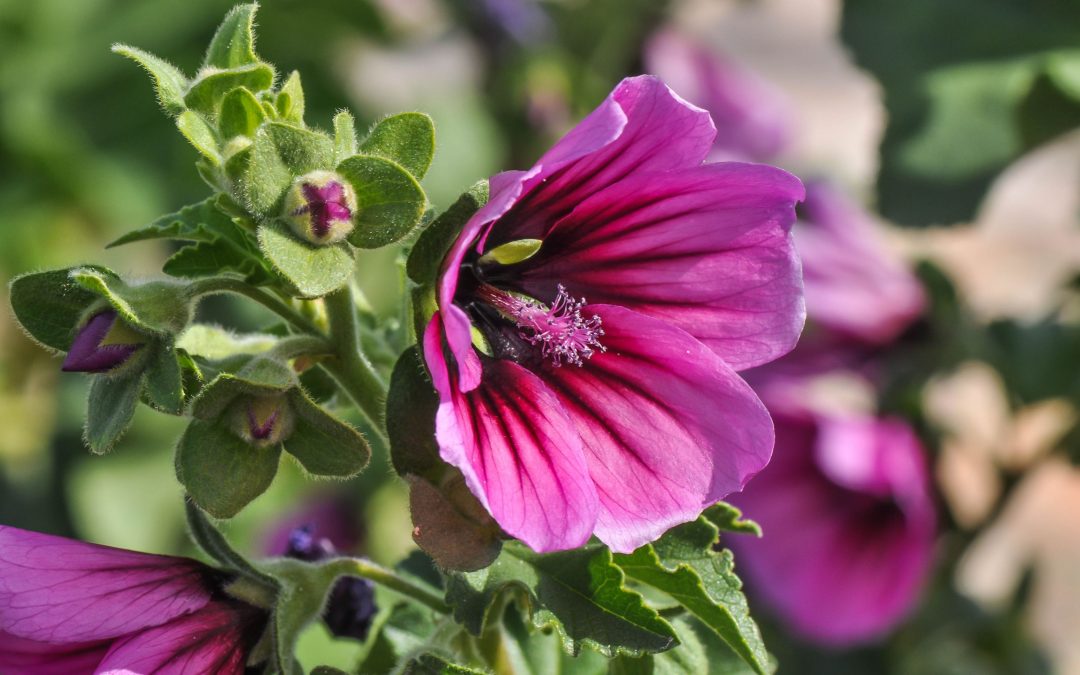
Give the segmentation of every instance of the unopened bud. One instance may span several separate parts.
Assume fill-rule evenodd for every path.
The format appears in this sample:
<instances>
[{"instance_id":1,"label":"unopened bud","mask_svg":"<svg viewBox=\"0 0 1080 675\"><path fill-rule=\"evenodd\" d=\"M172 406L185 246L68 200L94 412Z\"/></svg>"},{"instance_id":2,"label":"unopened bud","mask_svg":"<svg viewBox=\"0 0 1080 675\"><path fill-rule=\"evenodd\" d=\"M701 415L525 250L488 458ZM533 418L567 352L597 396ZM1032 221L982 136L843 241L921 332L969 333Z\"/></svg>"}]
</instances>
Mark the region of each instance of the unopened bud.
<instances>
[{"instance_id":1,"label":"unopened bud","mask_svg":"<svg viewBox=\"0 0 1080 675\"><path fill-rule=\"evenodd\" d=\"M79 330L62 365L62 370L68 372L101 373L111 371L121 366L146 344L147 337L137 332L120 319L114 309L106 309L92 315Z\"/></svg>"},{"instance_id":2,"label":"unopened bud","mask_svg":"<svg viewBox=\"0 0 1080 675\"><path fill-rule=\"evenodd\" d=\"M292 408L286 397L282 395L268 395L264 396L242 396L234 403L230 415L230 421L234 432L252 446L259 447L268 447L280 443L289 437L293 431L295 420Z\"/></svg>"},{"instance_id":3,"label":"unopened bud","mask_svg":"<svg viewBox=\"0 0 1080 675\"><path fill-rule=\"evenodd\" d=\"M328 171L314 171L298 178L293 184L286 197L283 215L297 235L314 244L329 244L341 241L351 233L354 227L353 220L357 210L356 195L351 185L338 174Z\"/></svg>"}]
</instances>

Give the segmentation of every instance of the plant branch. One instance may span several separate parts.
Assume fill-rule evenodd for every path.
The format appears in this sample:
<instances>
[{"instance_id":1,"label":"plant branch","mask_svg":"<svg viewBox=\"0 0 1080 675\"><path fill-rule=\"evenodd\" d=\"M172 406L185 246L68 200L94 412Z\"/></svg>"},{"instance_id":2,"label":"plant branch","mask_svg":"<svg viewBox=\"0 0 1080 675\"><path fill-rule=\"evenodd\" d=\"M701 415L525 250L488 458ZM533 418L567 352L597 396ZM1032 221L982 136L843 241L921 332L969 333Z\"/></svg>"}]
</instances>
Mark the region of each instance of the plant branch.
<instances>
[{"instance_id":1,"label":"plant branch","mask_svg":"<svg viewBox=\"0 0 1080 675\"><path fill-rule=\"evenodd\" d=\"M330 339L337 357L322 364L356 404L382 439L386 441L383 409L387 386L362 351L359 338L359 327L351 288L345 287L326 296L324 300L330 326Z\"/></svg>"},{"instance_id":2,"label":"plant branch","mask_svg":"<svg viewBox=\"0 0 1080 675\"><path fill-rule=\"evenodd\" d=\"M257 302L287 321L295 328L301 331L315 335L320 335L321 331L311 320L289 305L273 295L259 288L252 286L237 278L222 276L198 279L191 282L189 286L193 296L229 293L245 296Z\"/></svg>"},{"instance_id":3,"label":"plant branch","mask_svg":"<svg viewBox=\"0 0 1080 675\"><path fill-rule=\"evenodd\" d=\"M439 594L432 590L399 575L392 570L381 566L369 560L356 558L341 558L327 564L338 574L361 577L381 585L399 594L415 600L441 614L450 614L450 609Z\"/></svg>"}]
</instances>

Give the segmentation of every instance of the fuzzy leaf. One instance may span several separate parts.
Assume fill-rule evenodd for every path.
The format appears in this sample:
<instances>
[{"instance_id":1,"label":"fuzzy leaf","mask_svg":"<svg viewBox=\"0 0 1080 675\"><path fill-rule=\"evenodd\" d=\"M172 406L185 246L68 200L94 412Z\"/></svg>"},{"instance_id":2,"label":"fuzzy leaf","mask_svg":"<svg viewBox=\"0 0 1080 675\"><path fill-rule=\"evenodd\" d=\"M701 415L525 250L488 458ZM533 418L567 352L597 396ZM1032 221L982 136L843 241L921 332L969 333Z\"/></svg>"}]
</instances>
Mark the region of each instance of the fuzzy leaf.
<instances>
[{"instance_id":1,"label":"fuzzy leaf","mask_svg":"<svg viewBox=\"0 0 1080 675\"><path fill-rule=\"evenodd\" d=\"M186 110L177 117L176 123L178 128L185 137L199 152L208 161L214 166L220 165L222 161L214 131L198 112L191 110Z\"/></svg>"},{"instance_id":2,"label":"fuzzy leaf","mask_svg":"<svg viewBox=\"0 0 1080 675\"><path fill-rule=\"evenodd\" d=\"M191 302L186 286L173 281L153 280L130 285L110 272L91 267L75 268L70 273L72 279L82 287L107 300L123 319L137 329L167 337L182 331L190 320L192 311Z\"/></svg>"},{"instance_id":3,"label":"fuzzy leaf","mask_svg":"<svg viewBox=\"0 0 1080 675\"><path fill-rule=\"evenodd\" d=\"M402 665L401 675L485 675L486 671L454 663L446 657L431 652L427 652L412 657Z\"/></svg>"},{"instance_id":4,"label":"fuzzy leaf","mask_svg":"<svg viewBox=\"0 0 1080 675\"><path fill-rule=\"evenodd\" d=\"M278 338L272 335L259 333L237 334L229 330L216 326L204 324L192 324L177 338L176 347L192 355L212 360L221 360L241 354L255 354L267 351L277 344Z\"/></svg>"},{"instance_id":5,"label":"fuzzy leaf","mask_svg":"<svg viewBox=\"0 0 1080 675\"><path fill-rule=\"evenodd\" d=\"M479 635L488 618L489 609L504 591L522 590L529 596L532 622L538 628L552 627L563 641L564 648L576 655L584 644L608 656L619 654L634 656L666 650L677 642L674 630L656 611L645 604L642 596L626 587L624 573L613 563L611 552L605 548L589 548L539 555L516 542L504 545L502 554L490 567L474 572L448 574L447 602L452 606L455 618L474 634Z\"/></svg>"},{"instance_id":6,"label":"fuzzy leaf","mask_svg":"<svg viewBox=\"0 0 1080 675\"><path fill-rule=\"evenodd\" d=\"M162 412L173 415L180 415L183 411L183 391L181 370L174 350L163 345L156 348L145 371L144 396L147 403L152 407Z\"/></svg>"},{"instance_id":7,"label":"fuzzy leaf","mask_svg":"<svg viewBox=\"0 0 1080 675\"><path fill-rule=\"evenodd\" d=\"M435 132L433 122L428 115L417 112L409 112L386 117L377 123L360 146L359 153L366 155L379 156L393 161L404 168L419 180L425 175L433 159L435 148Z\"/></svg>"},{"instance_id":8,"label":"fuzzy leaf","mask_svg":"<svg viewBox=\"0 0 1080 675\"><path fill-rule=\"evenodd\" d=\"M410 488L410 509L413 526L413 540L444 570L473 571L486 567L496 560L501 550L503 535L499 527L468 488L459 472L455 472L438 487L413 474L405 476Z\"/></svg>"},{"instance_id":9,"label":"fuzzy leaf","mask_svg":"<svg viewBox=\"0 0 1080 675\"><path fill-rule=\"evenodd\" d=\"M212 39L204 60L204 66L226 69L259 63L259 59L254 50L254 17L258 7L257 3L237 5L230 10L219 26Z\"/></svg>"},{"instance_id":10,"label":"fuzzy leaf","mask_svg":"<svg viewBox=\"0 0 1080 675\"><path fill-rule=\"evenodd\" d=\"M676 619L671 622L678 633L680 645L659 654L636 657L619 656L611 662L608 671L609 675L699 675L703 673L718 675L708 658L704 646L688 622L682 619Z\"/></svg>"},{"instance_id":11,"label":"fuzzy leaf","mask_svg":"<svg viewBox=\"0 0 1080 675\"><path fill-rule=\"evenodd\" d=\"M266 116L261 104L251 91L243 87L239 87L230 91L223 99L218 118L218 126L221 138L226 141L237 136L253 136L255 132L265 120Z\"/></svg>"},{"instance_id":12,"label":"fuzzy leaf","mask_svg":"<svg viewBox=\"0 0 1080 675\"><path fill-rule=\"evenodd\" d=\"M288 365L274 359L262 357L254 357L236 373L221 372L214 380L207 384L191 404L191 413L193 417L203 420L213 420L219 417L236 397L242 395L269 395L283 393L297 386L296 375Z\"/></svg>"},{"instance_id":13,"label":"fuzzy leaf","mask_svg":"<svg viewBox=\"0 0 1080 675\"><path fill-rule=\"evenodd\" d=\"M268 91L273 85L275 73L270 64L256 63L222 70L207 68L200 71L190 85L184 97L184 102L187 107L211 117L216 117L224 99L228 93L241 86L255 92Z\"/></svg>"},{"instance_id":14,"label":"fuzzy leaf","mask_svg":"<svg viewBox=\"0 0 1080 675\"><path fill-rule=\"evenodd\" d=\"M249 503L268 489L276 474L282 447L255 448L248 445L225 426L214 421L192 419L178 442L175 464L177 478L197 505L215 518L232 518Z\"/></svg>"},{"instance_id":15,"label":"fuzzy leaf","mask_svg":"<svg viewBox=\"0 0 1080 675\"><path fill-rule=\"evenodd\" d=\"M406 236L420 221L426 205L426 197L422 189L410 173L394 162L380 157L357 155L345 160L338 165L337 170L354 188L357 198L358 212L354 220L356 227L349 237L350 242L361 248L377 248L394 242Z\"/></svg>"},{"instance_id":16,"label":"fuzzy leaf","mask_svg":"<svg viewBox=\"0 0 1080 675\"><path fill-rule=\"evenodd\" d=\"M300 240L277 221L273 221L259 228L259 241L262 252L273 265L296 289L301 297L309 298L320 297L345 286L352 279L355 264L353 250L343 242L325 245L316 245Z\"/></svg>"},{"instance_id":17,"label":"fuzzy leaf","mask_svg":"<svg viewBox=\"0 0 1080 675\"><path fill-rule=\"evenodd\" d=\"M83 287L70 278L70 270L64 269L20 275L10 283L10 302L17 320L32 339L46 347L60 351L66 351L70 348L75 329L85 312L98 300L99 296ZM113 274L103 268L96 268L99 272Z\"/></svg>"},{"instance_id":18,"label":"fuzzy leaf","mask_svg":"<svg viewBox=\"0 0 1080 675\"><path fill-rule=\"evenodd\" d=\"M123 376L111 377L103 375L94 376L89 392L84 439L94 454L105 454L113 447L129 426L137 404L142 384L141 372Z\"/></svg>"},{"instance_id":19,"label":"fuzzy leaf","mask_svg":"<svg viewBox=\"0 0 1080 675\"><path fill-rule=\"evenodd\" d=\"M267 122L256 133L247 168L242 181L242 191L252 212L264 215L272 212L295 177L317 169L330 169L334 161L334 143L329 137L321 133L278 122Z\"/></svg>"},{"instance_id":20,"label":"fuzzy leaf","mask_svg":"<svg viewBox=\"0 0 1080 675\"><path fill-rule=\"evenodd\" d=\"M154 81L154 87L159 103L165 111L176 116L185 110L184 94L188 86L187 79L180 70L168 62L140 49L122 44L114 44L111 51L134 61L149 73Z\"/></svg>"},{"instance_id":21,"label":"fuzzy leaf","mask_svg":"<svg viewBox=\"0 0 1080 675\"><path fill-rule=\"evenodd\" d=\"M759 630L750 615L741 582L734 573L734 562L730 551L724 550L718 552L714 550L722 525L733 523L740 527L736 510L726 506L711 509L697 520L671 529L653 544L644 546L632 553L615 555L615 561L629 577L667 593L728 643L760 675L768 674L768 658Z\"/></svg>"},{"instance_id":22,"label":"fuzzy leaf","mask_svg":"<svg viewBox=\"0 0 1080 675\"><path fill-rule=\"evenodd\" d=\"M295 428L285 443L285 450L299 461L306 471L314 475L342 478L354 476L366 466L370 458L370 448L362 435L346 423L336 418L308 399L299 389L292 391L289 398L296 416Z\"/></svg>"},{"instance_id":23,"label":"fuzzy leaf","mask_svg":"<svg viewBox=\"0 0 1080 675\"><path fill-rule=\"evenodd\" d=\"M337 164L345 159L356 154L356 141L355 124L353 116L347 111L342 110L336 114L333 120L335 145L335 158Z\"/></svg>"},{"instance_id":24,"label":"fuzzy leaf","mask_svg":"<svg viewBox=\"0 0 1080 675\"><path fill-rule=\"evenodd\" d=\"M427 377L417 348L413 347L403 353L397 362L392 373L386 405L387 413L387 428L391 449L391 458L395 470L399 475L414 474L423 476L433 469L442 465L435 437L434 422L438 399L433 387Z\"/></svg>"},{"instance_id":25,"label":"fuzzy leaf","mask_svg":"<svg viewBox=\"0 0 1080 675\"><path fill-rule=\"evenodd\" d=\"M277 95L276 102L279 116L284 120L304 126L305 99L299 72L293 71L281 87Z\"/></svg>"},{"instance_id":26,"label":"fuzzy leaf","mask_svg":"<svg viewBox=\"0 0 1080 675\"><path fill-rule=\"evenodd\" d=\"M439 266L457 235L476 211L488 201L489 183L485 180L475 184L464 193L445 211L434 220L421 234L409 255L406 268L409 278L419 284L433 284L436 278Z\"/></svg>"}]
</instances>

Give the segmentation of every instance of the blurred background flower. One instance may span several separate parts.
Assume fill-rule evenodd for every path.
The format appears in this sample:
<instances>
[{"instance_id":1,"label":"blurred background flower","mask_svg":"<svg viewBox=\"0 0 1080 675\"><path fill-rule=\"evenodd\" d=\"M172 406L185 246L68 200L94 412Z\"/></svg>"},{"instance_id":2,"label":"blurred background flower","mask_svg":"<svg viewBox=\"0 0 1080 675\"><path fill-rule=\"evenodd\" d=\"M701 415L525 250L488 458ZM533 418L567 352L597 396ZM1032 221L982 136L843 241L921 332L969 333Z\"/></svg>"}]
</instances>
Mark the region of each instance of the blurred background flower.
<instances>
[{"instance_id":1,"label":"blurred background flower","mask_svg":"<svg viewBox=\"0 0 1080 675\"><path fill-rule=\"evenodd\" d=\"M928 466L934 514L913 517L897 502L876 496L896 522L921 522L917 581L898 608L844 648L782 619L762 626L784 673L1080 673L1077 503L1080 489L1073 463L1080 461L1080 210L1080 9L1075 2L798 0L268 0L260 11L260 53L283 68L303 68L309 120L327 122L335 109L349 107L362 127L388 112L420 108L436 118L438 152L424 185L435 207L444 207L472 183L501 169L526 167L626 76L655 70L688 100L711 111L722 133L714 154L777 164L815 182L794 231L804 259L810 324L796 352L752 381L780 412L792 403L814 402L813 420L799 422L803 448L811 434L850 458L919 452ZM118 253L102 244L204 194L189 147L158 110L143 73L107 50L117 40L144 44L191 72L229 1L0 0L0 277L91 260L139 277L155 273L169 250L152 242ZM80 438L86 384L20 335L8 313L0 313L0 523L140 550L189 553L171 457L179 422L144 409L114 456L89 457ZM348 540L337 544L392 565L413 550L406 492L378 447L371 468L355 481L327 489L286 463L275 486L229 525L229 535L250 553L262 552L275 522L279 533L316 520ZM741 543L738 565L755 568L753 547L775 547L806 513L785 513L765 493L793 450L778 443L775 462L745 492L747 516L763 521L766 539ZM364 252L358 275L376 317L396 310L396 249ZM302 639L301 662L351 665L371 646L315 629ZM268 318L248 305L220 299L204 304L201 318L256 331ZM770 581L779 590L808 572L798 566L824 554L824 538L797 538L792 577ZM867 428L905 429L896 443L871 443L872 434L822 434L840 420L863 420ZM750 588L753 609L784 611L760 582ZM807 476L849 497L861 491L838 483L818 464ZM858 586L834 576L821 611Z\"/></svg>"}]
</instances>

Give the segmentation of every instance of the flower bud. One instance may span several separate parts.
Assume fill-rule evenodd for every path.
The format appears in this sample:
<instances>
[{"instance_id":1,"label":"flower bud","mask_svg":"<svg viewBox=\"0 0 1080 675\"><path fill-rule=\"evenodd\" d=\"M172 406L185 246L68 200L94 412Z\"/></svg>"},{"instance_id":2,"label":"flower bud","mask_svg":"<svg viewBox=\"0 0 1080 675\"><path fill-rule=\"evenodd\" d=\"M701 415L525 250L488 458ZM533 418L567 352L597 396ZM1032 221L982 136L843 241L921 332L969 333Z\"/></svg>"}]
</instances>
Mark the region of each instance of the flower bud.
<instances>
[{"instance_id":1,"label":"flower bud","mask_svg":"<svg viewBox=\"0 0 1080 675\"><path fill-rule=\"evenodd\" d=\"M365 579L354 577L345 577L338 580L331 591L323 618L331 632L338 637L350 637L362 641L366 638L378 608L375 602L374 589L373 585ZM314 526L307 525L295 529L290 535L286 557L312 562L317 562L337 555L337 551L328 538L314 536Z\"/></svg>"},{"instance_id":2,"label":"flower bud","mask_svg":"<svg viewBox=\"0 0 1080 675\"><path fill-rule=\"evenodd\" d=\"M255 447L269 447L279 444L290 436L294 427L295 419L292 407L284 395L248 395L239 397L230 410L230 424L233 431L246 442Z\"/></svg>"},{"instance_id":3,"label":"flower bud","mask_svg":"<svg viewBox=\"0 0 1080 675\"><path fill-rule=\"evenodd\" d=\"M286 197L283 216L297 235L314 244L329 244L341 241L351 233L354 227L353 218L357 210L356 195L351 185L338 174L328 171L314 171L298 178L293 184Z\"/></svg>"},{"instance_id":4,"label":"flower bud","mask_svg":"<svg viewBox=\"0 0 1080 675\"><path fill-rule=\"evenodd\" d=\"M85 322L76 335L62 365L62 371L69 372L101 373L114 370L129 360L133 354L142 348L147 342L147 337L137 332L119 318L116 311L112 309L105 309L94 314Z\"/></svg>"}]
</instances>

